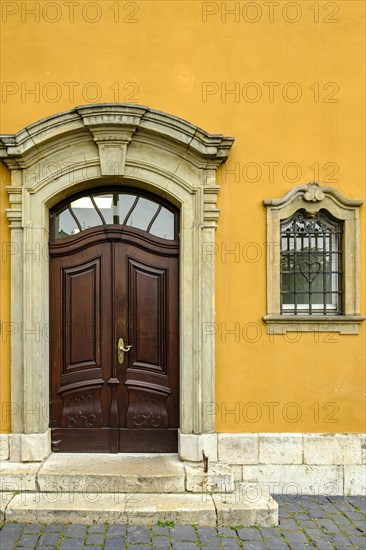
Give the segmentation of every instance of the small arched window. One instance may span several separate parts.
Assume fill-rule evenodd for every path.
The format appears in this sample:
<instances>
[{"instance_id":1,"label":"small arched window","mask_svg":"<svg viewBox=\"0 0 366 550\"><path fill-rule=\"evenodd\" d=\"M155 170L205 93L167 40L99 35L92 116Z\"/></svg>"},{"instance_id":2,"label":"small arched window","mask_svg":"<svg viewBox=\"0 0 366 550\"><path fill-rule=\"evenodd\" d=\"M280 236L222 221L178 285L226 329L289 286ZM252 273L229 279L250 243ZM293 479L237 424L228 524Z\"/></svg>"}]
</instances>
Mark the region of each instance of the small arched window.
<instances>
[{"instance_id":1,"label":"small arched window","mask_svg":"<svg viewBox=\"0 0 366 550\"><path fill-rule=\"evenodd\" d=\"M92 227L114 224L140 229L154 236L170 240L176 240L178 235L177 223L178 219L177 211L170 207L164 202L153 198L146 194L129 190L107 191L88 192L77 196L55 208L51 215L52 222L51 239L60 239L72 236Z\"/></svg>"},{"instance_id":2,"label":"small arched window","mask_svg":"<svg viewBox=\"0 0 366 550\"><path fill-rule=\"evenodd\" d=\"M281 221L281 313L293 315L342 315L342 242L343 222L337 220L324 210L310 216L303 210L299 210L289 218Z\"/></svg>"}]
</instances>

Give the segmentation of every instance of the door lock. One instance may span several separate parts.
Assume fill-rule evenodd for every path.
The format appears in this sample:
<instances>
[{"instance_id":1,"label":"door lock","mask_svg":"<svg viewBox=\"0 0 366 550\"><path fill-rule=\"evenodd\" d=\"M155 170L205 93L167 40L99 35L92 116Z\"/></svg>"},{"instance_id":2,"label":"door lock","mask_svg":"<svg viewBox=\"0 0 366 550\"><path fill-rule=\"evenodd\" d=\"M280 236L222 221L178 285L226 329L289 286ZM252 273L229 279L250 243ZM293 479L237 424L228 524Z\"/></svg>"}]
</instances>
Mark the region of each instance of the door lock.
<instances>
[{"instance_id":1,"label":"door lock","mask_svg":"<svg viewBox=\"0 0 366 550\"><path fill-rule=\"evenodd\" d=\"M125 349L124 344L123 338L120 338L118 341L118 362L121 366L123 364L124 360L124 355L127 351L128 353L132 347L131 345L127 345Z\"/></svg>"}]
</instances>

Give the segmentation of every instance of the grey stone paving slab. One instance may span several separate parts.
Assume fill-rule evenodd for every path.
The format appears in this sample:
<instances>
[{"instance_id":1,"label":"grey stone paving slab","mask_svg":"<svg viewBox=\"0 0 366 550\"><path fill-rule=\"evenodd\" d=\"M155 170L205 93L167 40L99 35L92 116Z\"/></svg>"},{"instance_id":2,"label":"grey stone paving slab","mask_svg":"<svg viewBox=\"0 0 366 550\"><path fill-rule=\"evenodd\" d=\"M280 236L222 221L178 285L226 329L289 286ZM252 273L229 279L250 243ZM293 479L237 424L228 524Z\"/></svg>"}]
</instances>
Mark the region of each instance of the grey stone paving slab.
<instances>
[{"instance_id":1,"label":"grey stone paving slab","mask_svg":"<svg viewBox=\"0 0 366 550\"><path fill-rule=\"evenodd\" d=\"M364 533L366 530L366 518L361 518L357 520L353 520L353 522L355 525L356 529L358 529L362 532Z\"/></svg>"},{"instance_id":2,"label":"grey stone paving slab","mask_svg":"<svg viewBox=\"0 0 366 550\"><path fill-rule=\"evenodd\" d=\"M169 532L169 528L164 526L154 526L153 525L152 530L153 535L159 535L168 534Z\"/></svg>"},{"instance_id":3,"label":"grey stone paving slab","mask_svg":"<svg viewBox=\"0 0 366 550\"><path fill-rule=\"evenodd\" d=\"M290 516L290 519L294 519L295 521L304 520L308 520L309 518L308 514L305 513L303 509L302 513L297 513Z\"/></svg>"},{"instance_id":4,"label":"grey stone paving slab","mask_svg":"<svg viewBox=\"0 0 366 550\"><path fill-rule=\"evenodd\" d=\"M237 531L239 538L244 541L262 541L263 539L261 532L259 529L251 528L239 528Z\"/></svg>"},{"instance_id":5,"label":"grey stone paving slab","mask_svg":"<svg viewBox=\"0 0 366 550\"><path fill-rule=\"evenodd\" d=\"M324 532L329 533L335 533L339 531L339 529L337 525L332 520L319 518L317 521L318 524Z\"/></svg>"},{"instance_id":6,"label":"grey stone paving slab","mask_svg":"<svg viewBox=\"0 0 366 550\"><path fill-rule=\"evenodd\" d=\"M9 532L22 532L26 526L26 524L16 523L8 523L6 524L5 524L1 531L1 534Z\"/></svg>"},{"instance_id":7,"label":"grey stone paving slab","mask_svg":"<svg viewBox=\"0 0 366 550\"><path fill-rule=\"evenodd\" d=\"M243 546L244 550L268 550L268 547L266 543L259 541L245 541L243 544ZM271 549L269 550L273 550L275 549Z\"/></svg>"},{"instance_id":8,"label":"grey stone paving slab","mask_svg":"<svg viewBox=\"0 0 366 550\"><path fill-rule=\"evenodd\" d=\"M92 545L101 545L104 541L104 533L91 533L87 535L85 542L85 544Z\"/></svg>"},{"instance_id":9,"label":"grey stone paving slab","mask_svg":"<svg viewBox=\"0 0 366 550\"><path fill-rule=\"evenodd\" d=\"M217 529L213 528L202 528L198 527L197 532L198 530L198 538L202 546L206 547L218 548L222 548L221 543L221 539L218 535Z\"/></svg>"},{"instance_id":10,"label":"grey stone paving slab","mask_svg":"<svg viewBox=\"0 0 366 550\"><path fill-rule=\"evenodd\" d=\"M297 522L300 526L301 528L306 530L309 529L319 529L319 527L312 519L308 518L307 520L300 520L300 518Z\"/></svg>"},{"instance_id":11,"label":"grey stone paving slab","mask_svg":"<svg viewBox=\"0 0 366 550\"><path fill-rule=\"evenodd\" d=\"M356 537L361 535L364 534L365 530L366 529L361 529L361 530L356 527L353 527L352 525L350 526L341 526L341 531L349 538L352 536Z\"/></svg>"},{"instance_id":12,"label":"grey stone paving slab","mask_svg":"<svg viewBox=\"0 0 366 550\"><path fill-rule=\"evenodd\" d=\"M297 545L301 543L307 543L308 541L307 537L301 532L297 531L298 532L292 531L283 531L283 535L285 540L289 542L292 545Z\"/></svg>"},{"instance_id":13,"label":"grey stone paving slab","mask_svg":"<svg viewBox=\"0 0 366 550\"><path fill-rule=\"evenodd\" d=\"M288 545L285 541L285 540L278 537L268 537L265 541L269 548L275 550L288 550Z\"/></svg>"},{"instance_id":14,"label":"grey stone paving slab","mask_svg":"<svg viewBox=\"0 0 366 550\"><path fill-rule=\"evenodd\" d=\"M366 547L366 537L362 536L358 537L350 536L352 537L349 537L351 542L356 548L365 549Z\"/></svg>"},{"instance_id":15,"label":"grey stone paving slab","mask_svg":"<svg viewBox=\"0 0 366 550\"><path fill-rule=\"evenodd\" d=\"M21 532L13 531L9 531L5 533L0 533L0 549L1 547L1 542L8 542L13 541L14 543L20 538L21 534Z\"/></svg>"},{"instance_id":16,"label":"grey stone paving slab","mask_svg":"<svg viewBox=\"0 0 366 550\"><path fill-rule=\"evenodd\" d=\"M34 535L28 534L30 535L22 535L17 544L17 546L27 548L34 548L36 545L38 541L38 535Z\"/></svg>"},{"instance_id":17,"label":"grey stone paving slab","mask_svg":"<svg viewBox=\"0 0 366 550\"><path fill-rule=\"evenodd\" d=\"M285 530L287 531L294 530L292 531L297 531L299 528L297 524L294 520L290 519L283 519L285 520L280 520L279 526L281 531Z\"/></svg>"},{"instance_id":18,"label":"grey stone paving slab","mask_svg":"<svg viewBox=\"0 0 366 550\"><path fill-rule=\"evenodd\" d=\"M222 545L225 550L241 550L242 546L241 545L236 539L230 538L223 538L221 542L222 542Z\"/></svg>"},{"instance_id":19,"label":"grey stone paving slab","mask_svg":"<svg viewBox=\"0 0 366 550\"><path fill-rule=\"evenodd\" d=\"M366 502L365 498L361 497L349 497L349 499L348 499L351 503L365 514L366 514Z\"/></svg>"},{"instance_id":20,"label":"grey stone paving slab","mask_svg":"<svg viewBox=\"0 0 366 550\"><path fill-rule=\"evenodd\" d=\"M60 538L60 537L59 533L53 534L55 533L47 533L41 535L38 541L38 545L47 546L56 546Z\"/></svg>"},{"instance_id":21,"label":"grey stone paving slab","mask_svg":"<svg viewBox=\"0 0 366 550\"><path fill-rule=\"evenodd\" d=\"M183 542L179 541L175 541L174 543L173 541L173 550L195 550L199 548L198 545L192 542L186 542L188 541Z\"/></svg>"},{"instance_id":22,"label":"grey stone paving slab","mask_svg":"<svg viewBox=\"0 0 366 550\"><path fill-rule=\"evenodd\" d=\"M191 526L177 526L172 529L171 530L171 536L173 541L185 541L196 542L197 537L195 529Z\"/></svg>"},{"instance_id":23,"label":"grey stone paving slab","mask_svg":"<svg viewBox=\"0 0 366 550\"><path fill-rule=\"evenodd\" d=\"M325 538L314 538L313 541L315 545L318 550L334 550L334 546Z\"/></svg>"},{"instance_id":24,"label":"grey stone paving slab","mask_svg":"<svg viewBox=\"0 0 366 550\"><path fill-rule=\"evenodd\" d=\"M169 537L165 535L166 536L153 536L152 541L153 547L156 548L160 548L169 547Z\"/></svg>"},{"instance_id":25,"label":"grey stone paving slab","mask_svg":"<svg viewBox=\"0 0 366 550\"><path fill-rule=\"evenodd\" d=\"M116 536L125 536L127 531L127 526L125 525L112 525L107 528L107 537Z\"/></svg>"},{"instance_id":26,"label":"grey stone paving slab","mask_svg":"<svg viewBox=\"0 0 366 550\"><path fill-rule=\"evenodd\" d=\"M104 550L124 550L126 547L126 539L122 537L114 537L116 538L111 538L106 540L104 547Z\"/></svg>"},{"instance_id":27,"label":"grey stone paving slab","mask_svg":"<svg viewBox=\"0 0 366 550\"><path fill-rule=\"evenodd\" d=\"M319 528L317 528L314 524L314 528L309 529L305 529L305 531L306 535L312 539L317 538L325 538L323 539L327 540L327 535Z\"/></svg>"},{"instance_id":28,"label":"grey stone paving slab","mask_svg":"<svg viewBox=\"0 0 366 550\"><path fill-rule=\"evenodd\" d=\"M215 549L215 550L219 549L221 550L222 548L221 541L217 541L219 540L215 541L211 541L213 542L208 541L204 542L200 541L201 545L201 548L203 548L207 550Z\"/></svg>"},{"instance_id":29,"label":"grey stone paving slab","mask_svg":"<svg viewBox=\"0 0 366 550\"><path fill-rule=\"evenodd\" d=\"M292 547L297 549L295 550L307 550L314 547L311 543L307 543L301 544L303 543L297 543L295 547Z\"/></svg>"},{"instance_id":30,"label":"grey stone paving slab","mask_svg":"<svg viewBox=\"0 0 366 550\"><path fill-rule=\"evenodd\" d=\"M265 527L260 529L261 535L262 533L263 538L272 537L280 537L281 539L281 535L278 529L273 527Z\"/></svg>"},{"instance_id":31,"label":"grey stone paving slab","mask_svg":"<svg viewBox=\"0 0 366 550\"><path fill-rule=\"evenodd\" d=\"M79 550L83 548L84 544L84 539L79 539L74 538L70 539L66 539L62 541L60 546L60 550Z\"/></svg>"},{"instance_id":32,"label":"grey stone paving slab","mask_svg":"<svg viewBox=\"0 0 366 550\"><path fill-rule=\"evenodd\" d=\"M236 537L236 531L230 528L222 527L221 526L218 530L219 535L222 537Z\"/></svg>"},{"instance_id":33,"label":"grey stone paving slab","mask_svg":"<svg viewBox=\"0 0 366 550\"><path fill-rule=\"evenodd\" d=\"M23 532L23 534L39 534L43 529L43 525L35 524L30 524L26 526Z\"/></svg>"},{"instance_id":34,"label":"grey stone paving slab","mask_svg":"<svg viewBox=\"0 0 366 550\"><path fill-rule=\"evenodd\" d=\"M129 526L127 532L127 542L130 543L150 543L150 529L146 527L133 526Z\"/></svg>"},{"instance_id":35,"label":"grey stone paving slab","mask_svg":"<svg viewBox=\"0 0 366 550\"><path fill-rule=\"evenodd\" d=\"M11 542L6 542L0 546L1 550L14 550L16 548L15 543Z\"/></svg>"},{"instance_id":36,"label":"grey stone paving slab","mask_svg":"<svg viewBox=\"0 0 366 550\"><path fill-rule=\"evenodd\" d=\"M314 522L317 523L319 519L320 520L331 520L331 519L334 514L329 514L325 512L321 511L323 510L318 511L311 509L310 510L306 510L306 514L307 514L309 520Z\"/></svg>"},{"instance_id":37,"label":"grey stone paving slab","mask_svg":"<svg viewBox=\"0 0 366 550\"><path fill-rule=\"evenodd\" d=\"M82 538L84 539L86 535L87 526L81 525L68 525L64 530L63 535L68 538Z\"/></svg>"},{"instance_id":38,"label":"grey stone paving slab","mask_svg":"<svg viewBox=\"0 0 366 550\"><path fill-rule=\"evenodd\" d=\"M64 525L62 524L52 524L44 526L44 532L51 533L55 533L60 532L64 529Z\"/></svg>"},{"instance_id":39,"label":"grey stone paving slab","mask_svg":"<svg viewBox=\"0 0 366 550\"><path fill-rule=\"evenodd\" d=\"M106 526L104 525L90 525L92 526L88 527L88 533L104 533L105 529L106 531Z\"/></svg>"}]
</instances>

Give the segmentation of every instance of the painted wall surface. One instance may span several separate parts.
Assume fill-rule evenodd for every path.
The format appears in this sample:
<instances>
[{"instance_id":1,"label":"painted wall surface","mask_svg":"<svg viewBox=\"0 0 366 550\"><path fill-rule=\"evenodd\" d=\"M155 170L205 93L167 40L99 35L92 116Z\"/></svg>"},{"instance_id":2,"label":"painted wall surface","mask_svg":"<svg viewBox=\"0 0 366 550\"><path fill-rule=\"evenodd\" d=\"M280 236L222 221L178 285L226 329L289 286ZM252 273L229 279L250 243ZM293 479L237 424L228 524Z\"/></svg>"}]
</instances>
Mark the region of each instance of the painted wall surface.
<instances>
[{"instance_id":1,"label":"painted wall surface","mask_svg":"<svg viewBox=\"0 0 366 550\"><path fill-rule=\"evenodd\" d=\"M160 0L132 2L105 0L98 2L77 1L1 2L1 133L13 133L39 119L81 104L117 101L142 104L179 116L213 133L221 133L237 137L228 162L219 172L221 213L217 234L216 267L216 300L217 322L216 339L216 388L217 430L223 432L365 432L365 325L358 336L327 333L290 334L270 337L261 318L266 312L266 219L262 199L280 197L292 187L314 179L337 188L350 199L365 199L364 141L364 30L365 4L359 1L235 2L167 1ZM1 319L9 319L9 266L1 262ZM9 345L1 343L1 399L8 399ZM365 310L365 205L361 209L361 286L362 314ZM1 235L5 243L9 238L4 215L6 200L3 177L1 181Z\"/></svg>"}]
</instances>

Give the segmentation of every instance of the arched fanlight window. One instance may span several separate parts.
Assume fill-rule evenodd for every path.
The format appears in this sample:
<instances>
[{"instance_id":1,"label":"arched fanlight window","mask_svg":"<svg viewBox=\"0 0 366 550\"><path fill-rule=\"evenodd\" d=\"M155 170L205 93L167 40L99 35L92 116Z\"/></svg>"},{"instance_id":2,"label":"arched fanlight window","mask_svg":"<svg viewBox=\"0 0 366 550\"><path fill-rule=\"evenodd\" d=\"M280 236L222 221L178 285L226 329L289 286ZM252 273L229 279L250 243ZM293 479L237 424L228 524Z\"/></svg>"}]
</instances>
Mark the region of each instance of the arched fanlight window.
<instances>
[{"instance_id":1,"label":"arched fanlight window","mask_svg":"<svg viewBox=\"0 0 366 550\"><path fill-rule=\"evenodd\" d=\"M332 216L324 210L318 212L314 215L309 217L304 210L298 210L291 217L281 221L281 314L300 315L306 314L335 315L342 315L342 243L343 223Z\"/></svg>"},{"instance_id":2,"label":"arched fanlight window","mask_svg":"<svg viewBox=\"0 0 366 550\"><path fill-rule=\"evenodd\" d=\"M51 233L51 239L60 239L73 236L89 228L104 225L116 224L142 230L154 236L169 240L176 240L178 235L178 212L164 202L142 193L128 190L108 191L88 192L73 198L67 203L63 202L61 206L56 207L51 213L52 224Z\"/></svg>"}]
</instances>

